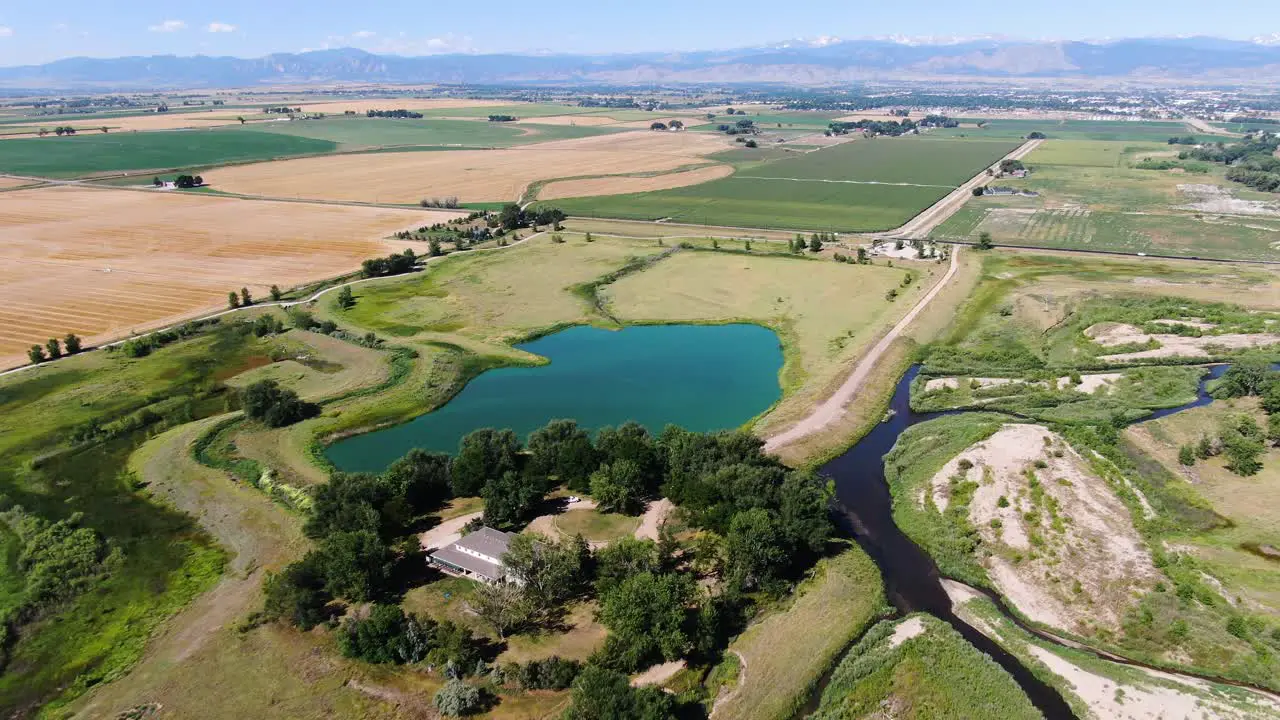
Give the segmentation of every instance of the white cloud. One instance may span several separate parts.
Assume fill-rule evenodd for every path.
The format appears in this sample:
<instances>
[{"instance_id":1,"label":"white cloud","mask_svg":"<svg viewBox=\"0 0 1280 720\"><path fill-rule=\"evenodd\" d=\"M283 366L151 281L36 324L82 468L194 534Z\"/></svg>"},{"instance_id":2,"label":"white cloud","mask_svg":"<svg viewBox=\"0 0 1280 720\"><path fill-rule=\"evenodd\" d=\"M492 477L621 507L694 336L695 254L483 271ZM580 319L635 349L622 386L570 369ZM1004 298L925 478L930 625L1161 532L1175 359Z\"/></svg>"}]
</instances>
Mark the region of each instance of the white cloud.
<instances>
[{"instance_id":1,"label":"white cloud","mask_svg":"<svg viewBox=\"0 0 1280 720\"><path fill-rule=\"evenodd\" d=\"M364 30L358 31L353 34L352 37L358 39L365 39L370 38L376 35L377 33L373 31Z\"/></svg>"},{"instance_id":2,"label":"white cloud","mask_svg":"<svg viewBox=\"0 0 1280 720\"><path fill-rule=\"evenodd\" d=\"M152 32L162 32L166 33L180 31L187 28L187 24L181 20L166 20L159 24L149 26L148 30Z\"/></svg>"},{"instance_id":3,"label":"white cloud","mask_svg":"<svg viewBox=\"0 0 1280 720\"><path fill-rule=\"evenodd\" d=\"M207 27L207 31L210 33L229 33L234 32L238 29L236 25L216 21L210 23Z\"/></svg>"},{"instance_id":4,"label":"white cloud","mask_svg":"<svg viewBox=\"0 0 1280 720\"><path fill-rule=\"evenodd\" d=\"M0 37L10 37L14 35L14 30L7 26L0 26Z\"/></svg>"}]
</instances>

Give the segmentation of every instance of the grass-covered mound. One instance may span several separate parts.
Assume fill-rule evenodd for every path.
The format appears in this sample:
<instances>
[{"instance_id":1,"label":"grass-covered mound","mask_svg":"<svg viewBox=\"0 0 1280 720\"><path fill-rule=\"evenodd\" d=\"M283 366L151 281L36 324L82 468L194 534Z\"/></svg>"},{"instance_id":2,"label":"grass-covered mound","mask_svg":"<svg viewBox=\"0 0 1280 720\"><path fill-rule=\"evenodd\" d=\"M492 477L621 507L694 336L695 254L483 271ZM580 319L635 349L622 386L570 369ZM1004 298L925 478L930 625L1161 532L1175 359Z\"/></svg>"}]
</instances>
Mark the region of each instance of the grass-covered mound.
<instances>
[{"instance_id":1,"label":"grass-covered mound","mask_svg":"<svg viewBox=\"0 0 1280 720\"><path fill-rule=\"evenodd\" d=\"M845 656L835 671L813 718L820 720L838 720L873 717L891 717L903 720L934 718L999 718L1008 720L1043 717L1009 675L987 656L970 645L953 629L931 616L919 615L897 623L884 622L875 626Z\"/></svg>"}]
</instances>

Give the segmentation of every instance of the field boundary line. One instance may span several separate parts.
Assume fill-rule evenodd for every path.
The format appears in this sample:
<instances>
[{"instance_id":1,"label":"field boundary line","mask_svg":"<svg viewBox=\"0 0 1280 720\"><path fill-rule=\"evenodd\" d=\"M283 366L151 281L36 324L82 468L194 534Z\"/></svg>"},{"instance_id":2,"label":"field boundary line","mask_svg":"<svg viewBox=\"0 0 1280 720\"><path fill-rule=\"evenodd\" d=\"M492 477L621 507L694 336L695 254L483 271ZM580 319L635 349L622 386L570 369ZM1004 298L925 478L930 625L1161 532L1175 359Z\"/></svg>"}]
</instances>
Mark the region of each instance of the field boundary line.
<instances>
[{"instance_id":1,"label":"field boundary line","mask_svg":"<svg viewBox=\"0 0 1280 720\"><path fill-rule=\"evenodd\" d=\"M87 348L75 355L65 355L36 364L30 363L6 369L0 371L0 378L38 367L46 367L86 353L118 346L128 341L174 330L188 323L205 321L255 309L279 307L286 310L293 307L313 303L326 294L344 288L376 281L384 281L403 278L416 274L426 272L430 263L458 253L449 253L444 255L423 258L423 268L412 273L397 275L360 278L328 287L320 290L307 297L298 300L257 302L251 305L225 309L214 313L193 315L178 323L159 328ZM495 252L518 246L545 234L549 231L540 231L504 246L467 250L464 254Z\"/></svg>"},{"instance_id":2,"label":"field boundary line","mask_svg":"<svg viewBox=\"0 0 1280 720\"><path fill-rule=\"evenodd\" d=\"M864 383L873 368L893 343L948 284L958 271L960 247L955 245L952 252L948 269L944 275L913 308L904 315L855 365L851 373L833 395L815 407L810 414L786 430L766 439L764 450L771 452L823 430L844 415L846 407Z\"/></svg>"}]
</instances>

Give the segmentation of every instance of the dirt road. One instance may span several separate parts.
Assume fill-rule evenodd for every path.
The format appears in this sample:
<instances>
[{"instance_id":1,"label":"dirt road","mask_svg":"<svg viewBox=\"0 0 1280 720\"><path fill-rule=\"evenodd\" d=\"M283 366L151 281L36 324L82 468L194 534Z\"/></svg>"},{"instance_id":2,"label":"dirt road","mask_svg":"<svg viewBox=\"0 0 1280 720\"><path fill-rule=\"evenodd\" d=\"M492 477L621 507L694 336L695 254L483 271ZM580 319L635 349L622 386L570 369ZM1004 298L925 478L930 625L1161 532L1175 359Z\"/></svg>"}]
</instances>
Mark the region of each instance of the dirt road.
<instances>
[{"instance_id":1,"label":"dirt road","mask_svg":"<svg viewBox=\"0 0 1280 720\"><path fill-rule=\"evenodd\" d=\"M861 388L869 374L892 344L947 285L957 272L960 247L955 245L947 272L911 310L857 363L852 372L835 394L819 405L806 417L789 429L766 440L765 450L771 452L826 428L844 414L845 408Z\"/></svg>"}]
</instances>

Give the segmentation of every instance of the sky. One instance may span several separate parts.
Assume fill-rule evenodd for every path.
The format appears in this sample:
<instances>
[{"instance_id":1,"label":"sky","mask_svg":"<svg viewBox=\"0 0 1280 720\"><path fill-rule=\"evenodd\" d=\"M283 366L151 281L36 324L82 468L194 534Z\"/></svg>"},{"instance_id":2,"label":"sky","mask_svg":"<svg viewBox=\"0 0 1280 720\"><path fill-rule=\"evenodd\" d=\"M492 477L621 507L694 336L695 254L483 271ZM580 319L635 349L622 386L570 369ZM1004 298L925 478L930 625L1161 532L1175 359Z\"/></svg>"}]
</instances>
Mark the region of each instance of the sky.
<instances>
[{"instance_id":1,"label":"sky","mask_svg":"<svg viewBox=\"0 0 1280 720\"><path fill-rule=\"evenodd\" d=\"M1093 39L1201 34L1240 39L1280 35L1280 3L1275 0L1235 0L1230 12L1206 11L1203 2L1186 0L1075 0L1063 3L951 2L915 4L860 0L789 0L785 3L742 0L736 3L688 2L624 2L617 0L543 0L539 3L492 0L476 3L429 0L373 0L366 2L319 0L221 0L203 3L65 0L37 3L0 1L0 66L41 63L72 56L110 57L151 54L260 56L270 53L354 46L374 52L413 55L446 53L539 52L600 53L734 48L816 38L1000 36L1027 39Z\"/></svg>"}]
</instances>

